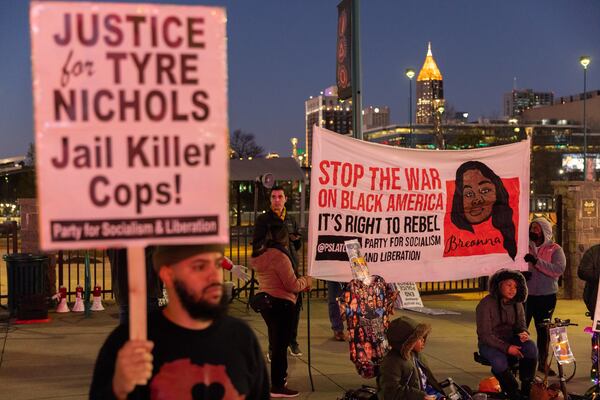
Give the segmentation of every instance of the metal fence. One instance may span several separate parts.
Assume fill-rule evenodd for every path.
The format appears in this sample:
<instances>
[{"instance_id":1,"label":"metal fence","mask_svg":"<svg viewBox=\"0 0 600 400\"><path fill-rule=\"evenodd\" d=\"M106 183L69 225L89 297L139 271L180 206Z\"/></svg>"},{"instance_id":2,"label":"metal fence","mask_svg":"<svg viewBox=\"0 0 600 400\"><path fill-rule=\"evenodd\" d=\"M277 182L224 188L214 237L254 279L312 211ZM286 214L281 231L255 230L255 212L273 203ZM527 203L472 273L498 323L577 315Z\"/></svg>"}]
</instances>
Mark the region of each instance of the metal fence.
<instances>
[{"instance_id":1,"label":"metal fence","mask_svg":"<svg viewBox=\"0 0 600 400\"><path fill-rule=\"evenodd\" d=\"M78 285L84 286L86 256L89 257L90 269L90 275L92 287L98 285L102 287L103 298L113 298L110 263L104 250L91 249L89 250L62 251L50 256L56 259L51 260L50 281L56 284L50 288L55 292L60 285L65 287L69 296L68 301L72 301ZM252 240L253 226L232 226L230 230L230 242L225 255L235 263L249 267L252 250ZM474 292L486 290L487 286L487 278L483 277L456 281L436 282L419 282L418 286L421 294L436 294ZM18 231L15 226L0 225L0 256L18 252L19 244ZM252 290L257 286L256 282L247 283L233 278L230 273L226 273L226 279L233 281L235 289L235 296L243 301L248 298ZM8 292L5 263L2 256L0 263L0 304L6 304ZM326 281L315 279L313 283L313 289L310 293L311 298L326 298ZM300 253L299 273L304 275L307 271L307 246L305 233Z\"/></svg>"},{"instance_id":2,"label":"metal fence","mask_svg":"<svg viewBox=\"0 0 600 400\"><path fill-rule=\"evenodd\" d=\"M56 255L56 277L57 287L63 286L67 289L68 301L71 301L72 296L75 296L77 286L85 286L85 267L86 257L89 257L91 289L95 286L100 286L102 289L102 295L103 299L112 298L112 281L110 265L105 250L90 249L90 250L59 251Z\"/></svg>"},{"instance_id":3,"label":"metal fence","mask_svg":"<svg viewBox=\"0 0 600 400\"><path fill-rule=\"evenodd\" d=\"M487 277L476 278L453 281L435 282L422 282L418 283L419 290L421 294L439 294L458 293L475 292L487 290ZM239 227L233 226L230 232L230 245L225 254L236 264L248 266L251 255L253 226L241 226ZM299 253L300 257L299 273L303 275L307 273L307 245L306 234L304 234L302 247ZM317 279L313 281L313 289L310 293L310 297L326 297L326 282ZM237 295L242 298L248 298L252 285L244 285L244 283L239 281L234 281L234 284L238 290Z\"/></svg>"},{"instance_id":4,"label":"metal fence","mask_svg":"<svg viewBox=\"0 0 600 400\"><path fill-rule=\"evenodd\" d=\"M9 254L18 253L19 243L18 228L16 222L11 222L0 224L0 266L5 263L4 256ZM0 269L0 304L6 304L8 297L8 289L7 291L8 284L7 271L4 267Z\"/></svg>"}]
</instances>

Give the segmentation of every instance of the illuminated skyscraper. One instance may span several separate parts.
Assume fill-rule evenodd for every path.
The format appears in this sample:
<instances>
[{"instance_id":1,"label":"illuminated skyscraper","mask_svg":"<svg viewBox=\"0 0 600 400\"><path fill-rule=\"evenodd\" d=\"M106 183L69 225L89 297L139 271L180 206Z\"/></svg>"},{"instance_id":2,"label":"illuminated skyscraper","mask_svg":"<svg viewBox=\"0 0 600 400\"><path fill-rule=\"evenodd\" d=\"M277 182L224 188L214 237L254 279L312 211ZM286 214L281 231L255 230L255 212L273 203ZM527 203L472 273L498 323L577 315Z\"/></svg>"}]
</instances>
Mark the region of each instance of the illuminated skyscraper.
<instances>
[{"instance_id":1,"label":"illuminated skyscraper","mask_svg":"<svg viewBox=\"0 0 600 400\"><path fill-rule=\"evenodd\" d=\"M343 101L338 99L337 90L337 86L331 86L326 89L317 96L311 96L305 103L306 150L305 165L310 166L312 162L312 141L313 127L316 125L341 134L350 135L352 132L352 104L351 100Z\"/></svg>"},{"instance_id":2,"label":"illuminated skyscraper","mask_svg":"<svg viewBox=\"0 0 600 400\"><path fill-rule=\"evenodd\" d=\"M419 73L417 78L416 87L417 107L416 108L416 120L417 124L434 124L434 114L444 107L443 78L432 55L431 44L429 41L427 55L424 64Z\"/></svg>"},{"instance_id":3,"label":"illuminated skyscraper","mask_svg":"<svg viewBox=\"0 0 600 400\"><path fill-rule=\"evenodd\" d=\"M525 110L542 106L551 106L553 103L553 92L537 92L531 89L513 89L512 92L504 94L504 116L511 118L519 118Z\"/></svg>"},{"instance_id":4,"label":"illuminated skyscraper","mask_svg":"<svg viewBox=\"0 0 600 400\"><path fill-rule=\"evenodd\" d=\"M367 130L379 127L384 127L390 124L390 111L388 106L367 106L363 111L363 129Z\"/></svg>"}]
</instances>

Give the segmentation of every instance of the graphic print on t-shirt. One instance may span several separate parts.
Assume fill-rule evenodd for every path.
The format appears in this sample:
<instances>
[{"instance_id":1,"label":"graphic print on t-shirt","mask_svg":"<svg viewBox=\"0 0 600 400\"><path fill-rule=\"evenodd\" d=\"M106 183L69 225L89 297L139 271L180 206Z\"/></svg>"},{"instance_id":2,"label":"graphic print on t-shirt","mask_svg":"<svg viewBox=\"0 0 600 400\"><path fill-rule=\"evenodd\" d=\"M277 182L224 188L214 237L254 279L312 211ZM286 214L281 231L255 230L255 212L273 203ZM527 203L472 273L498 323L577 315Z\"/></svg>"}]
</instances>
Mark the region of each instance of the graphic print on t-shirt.
<instances>
[{"instance_id":1,"label":"graphic print on t-shirt","mask_svg":"<svg viewBox=\"0 0 600 400\"><path fill-rule=\"evenodd\" d=\"M153 379L150 384L151 399L172 400L244 400L246 396L238 392L227 373L225 365L217 365L207 364L199 365L193 364L189 358L186 358L166 363L161 366L159 371Z\"/></svg>"}]
</instances>

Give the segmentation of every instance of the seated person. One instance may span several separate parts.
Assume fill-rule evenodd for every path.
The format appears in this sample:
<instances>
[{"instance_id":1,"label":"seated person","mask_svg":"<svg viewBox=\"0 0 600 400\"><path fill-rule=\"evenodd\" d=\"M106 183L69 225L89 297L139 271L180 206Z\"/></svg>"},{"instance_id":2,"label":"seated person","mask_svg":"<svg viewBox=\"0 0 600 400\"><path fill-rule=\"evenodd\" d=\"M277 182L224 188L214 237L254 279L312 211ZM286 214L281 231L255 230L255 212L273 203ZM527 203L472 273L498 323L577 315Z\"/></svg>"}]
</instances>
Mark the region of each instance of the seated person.
<instances>
[{"instance_id":1,"label":"seated person","mask_svg":"<svg viewBox=\"0 0 600 400\"><path fill-rule=\"evenodd\" d=\"M525 279L521 272L515 270L501 269L490 278L489 285L489 294L480 301L476 309L476 317L479 353L491 363L493 373L499 381L503 391L507 394L509 398L518 400L528 396L535 373L538 355L536 344L529 339L529 334L526 328L523 304L527 297L527 288ZM509 367L509 357L519 358L519 377L521 381L521 392L519 386Z\"/></svg>"},{"instance_id":2,"label":"seated person","mask_svg":"<svg viewBox=\"0 0 600 400\"><path fill-rule=\"evenodd\" d=\"M382 361L378 378L378 400L422 400L445 399L444 391L430 370L421 353L425 346L427 336L431 330L431 325L418 323L409 317L400 317L391 322L387 331L387 336L391 349Z\"/></svg>"}]
</instances>

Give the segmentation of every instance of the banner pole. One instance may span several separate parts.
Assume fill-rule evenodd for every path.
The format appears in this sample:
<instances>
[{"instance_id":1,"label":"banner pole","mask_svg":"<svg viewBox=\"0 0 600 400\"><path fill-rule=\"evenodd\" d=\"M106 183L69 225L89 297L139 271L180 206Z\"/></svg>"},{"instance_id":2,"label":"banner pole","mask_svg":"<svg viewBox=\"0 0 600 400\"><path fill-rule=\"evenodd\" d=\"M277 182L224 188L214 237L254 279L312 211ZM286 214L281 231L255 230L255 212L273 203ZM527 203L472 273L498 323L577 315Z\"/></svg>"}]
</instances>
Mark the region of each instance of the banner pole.
<instances>
[{"instance_id":1,"label":"banner pole","mask_svg":"<svg viewBox=\"0 0 600 400\"><path fill-rule=\"evenodd\" d=\"M363 140L362 126L362 87L360 66L361 62L360 53L360 29L359 24L360 0L352 0L351 25L352 47L352 66L351 70L352 80L353 126L353 137L360 140Z\"/></svg>"},{"instance_id":2,"label":"banner pole","mask_svg":"<svg viewBox=\"0 0 600 400\"><path fill-rule=\"evenodd\" d=\"M129 336L130 340L147 340L147 300L146 277L146 271L145 252L143 247L127 247L128 274L129 296Z\"/></svg>"},{"instance_id":3,"label":"banner pole","mask_svg":"<svg viewBox=\"0 0 600 400\"><path fill-rule=\"evenodd\" d=\"M311 386L311 391L313 392L315 391L313 379L312 375L311 352L311 345L310 322L310 291L307 291L306 301L307 307L307 335L308 357L308 368L309 378Z\"/></svg>"}]
</instances>

